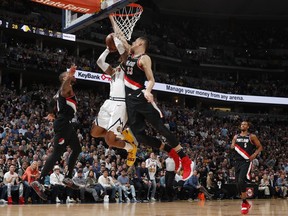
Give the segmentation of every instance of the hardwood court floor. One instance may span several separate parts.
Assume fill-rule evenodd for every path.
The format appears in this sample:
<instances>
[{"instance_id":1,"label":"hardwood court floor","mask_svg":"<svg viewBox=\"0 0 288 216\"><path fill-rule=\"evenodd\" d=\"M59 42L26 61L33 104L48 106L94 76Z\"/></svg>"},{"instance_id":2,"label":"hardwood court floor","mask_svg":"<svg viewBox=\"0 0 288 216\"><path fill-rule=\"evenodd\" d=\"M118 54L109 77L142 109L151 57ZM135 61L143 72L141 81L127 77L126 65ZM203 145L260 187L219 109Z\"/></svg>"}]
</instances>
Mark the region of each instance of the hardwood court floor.
<instances>
[{"instance_id":1,"label":"hardwood court floor","mask_svg":"<svg viewBox=\"0 0 288 216\"><path fill-rule=\"evenodd\" d=\"M92 216L135 216L133 215L142 216L179 216L187 215L191 216L193 215L200 216L206 215L213 216L235 216L241 215L240 210L240 206L241 200L224 200L222 201L202 201L196 202L178 201L166 203L157 202L153 203L127 203L119 204L115 203L111 204L64 204L30 205L0 205L0 215L7 216L55 216L83 216L87 215ZM261 215L277 216L275 215L283 216L288 215L288 200L275 199L267 200L248 200L252 203L252 207L248 215Z\"/></svg>"}]
</instances>

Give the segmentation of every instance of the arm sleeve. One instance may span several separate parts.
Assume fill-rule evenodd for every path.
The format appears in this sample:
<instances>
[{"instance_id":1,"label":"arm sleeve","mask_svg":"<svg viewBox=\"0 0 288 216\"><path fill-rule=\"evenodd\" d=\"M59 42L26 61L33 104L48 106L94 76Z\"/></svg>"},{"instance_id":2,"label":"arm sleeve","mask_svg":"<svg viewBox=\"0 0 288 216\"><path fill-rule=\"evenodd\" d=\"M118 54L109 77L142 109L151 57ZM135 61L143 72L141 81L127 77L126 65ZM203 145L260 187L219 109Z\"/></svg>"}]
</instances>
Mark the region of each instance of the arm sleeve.
<instances>
[{"instance_id":1,"label":"arm sleeve","mask_svg":"<svg viewBox=\"0 0 288 216\"><path fill-rule=\"evenodd\" d=\"M105 49L105 50L99 57L97 61L97 64L103 71L104 72L108 69L109 65L109 64L105 62L106 60L107 55L109 54L109 50L107 49Z\"/></svg>"}]
</instances>

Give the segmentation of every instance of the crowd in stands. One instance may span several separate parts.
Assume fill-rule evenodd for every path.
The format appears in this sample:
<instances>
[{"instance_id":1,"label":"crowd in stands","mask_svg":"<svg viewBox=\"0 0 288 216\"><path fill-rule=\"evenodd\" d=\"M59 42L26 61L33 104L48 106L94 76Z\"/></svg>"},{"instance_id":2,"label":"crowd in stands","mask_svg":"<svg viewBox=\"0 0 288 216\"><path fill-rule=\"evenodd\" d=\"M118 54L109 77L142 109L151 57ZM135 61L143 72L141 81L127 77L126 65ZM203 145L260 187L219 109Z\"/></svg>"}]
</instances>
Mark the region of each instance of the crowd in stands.
<instances>
[{"instance_id":1,"label":"crowd in stands","mask_svg":"<svg viewBox=\"0 0 288 216\"><path fill-rule=\"evenodd\" d=\"M233 73L220 70L216 71L203 71L188 67L186 68L169 67L158 70L156 66L155 77L156 81L159 82L176 85L217 92L235 94L251 95L283 97L287 97L288 89L285 79L279 78L277 76L265 79L262 74L256 74L252 79L250 71L239 73L238 77L234 77L237 73ZM45 47L41 50L36 44L22 43L18 40L9 40L6 44L5 52L0 55L0 64L2 64L6 67L24 70L35 70L56 72L65 70L72 62L77 64L79 70L95 72L101 72L98 67L95 61L96 57L91 57L89 58L84 55L78 58L69 52L68 49L62 48Z\"/></svg>"},{"instance_id":2,"label":"crowd in stands","mask_svg":"<svg viewBox=\"0 0 288 216\"><path fill-rule=\"evenodd\" d=\"M239 126L242 118L240 114L217 115L215 112L185 108L172 105L166 102L158 102L164 115L165 124L172 132L176 134L185 151L194 162L195 171L191 179L186 182L181 181L181 170L176 174L173 188L175 197L169 199L166 188L165 177L167 158L167 153L141 145L138 145L137 160L134 166L127 168L125 151L109 148L102 139L91 138L90 133L91 125L99 108L105 97L106 93L101 94L95 89L78 88L76 93L79 101L78 115L74 122L82 148L74 172L74 180L80 188L74 189L65 187L62 182L71 150L69 146L45 182L46 192L51 203L60 202L101 202L105 195L110 194L110 202L128 202L167 200L172 201L179 199L196 200L199 193L204 191L207 199L214 199L235 198L237 194L232 194L224 186L234 183L235 177L233 165L233 155L229 149L233 135L239 132ZM0 169L1 201L25 203L36 203L41 202L37 196L30 187L30 183L36 180L47 158L53 150L53 125L43 118L47 115L47 104L58 89L54 86L47 86L40 84L34 84L31 89L23 89L19 94L13 89L2 86L0 88ZM267 115L252 117L248 119L253 123L252 132L256 133L265 149L260 156L253 160L252 175L252 183L256 186L255 197L263 198L276 197L287 198L287 186L288 162L286 154L288 150L288 133L287 122L271 118ZM149 168L147 160L157 161L157 167ZM164 138L151 129L146 129L148 133L154 134L165 142ZM6 175L13 175L17 181L12 180ZM14 192L19 190L19 194Z\"/></svg>"}]
</instances>

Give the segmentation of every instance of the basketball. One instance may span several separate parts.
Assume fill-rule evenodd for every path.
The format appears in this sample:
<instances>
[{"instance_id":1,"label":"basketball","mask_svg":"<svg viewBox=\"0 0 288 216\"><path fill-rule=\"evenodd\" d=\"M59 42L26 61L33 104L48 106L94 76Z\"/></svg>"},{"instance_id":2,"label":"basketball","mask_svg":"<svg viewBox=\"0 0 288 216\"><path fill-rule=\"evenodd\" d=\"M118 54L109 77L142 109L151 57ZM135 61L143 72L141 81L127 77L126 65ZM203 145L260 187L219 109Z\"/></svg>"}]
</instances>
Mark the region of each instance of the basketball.
<instances>
[{"instance_id":1,"label":"basketball","mask_svg":"<svg viewBox=\"0 0 288 216\"><path fill-rule=\"evenodd\" d=\"M114 33L109 33L111 34L107 35L106 40L106 44L109 49L110 52L116 52L117 50L117 49L114 42L112 34Z\"/></svg>"}]
</instances>

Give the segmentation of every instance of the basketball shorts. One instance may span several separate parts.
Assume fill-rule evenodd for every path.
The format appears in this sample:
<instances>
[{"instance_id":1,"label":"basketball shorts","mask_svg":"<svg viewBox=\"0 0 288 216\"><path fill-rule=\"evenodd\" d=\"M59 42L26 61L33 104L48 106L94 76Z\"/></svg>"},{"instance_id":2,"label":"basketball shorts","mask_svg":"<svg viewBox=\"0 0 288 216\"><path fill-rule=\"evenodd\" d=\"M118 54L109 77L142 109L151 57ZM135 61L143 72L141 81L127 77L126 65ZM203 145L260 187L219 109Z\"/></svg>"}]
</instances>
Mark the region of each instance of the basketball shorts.
<instances>
[{"instance_id":1,"label":"basketball shorts","mask_svg":"<svg viewBox=\"0 0 288 216\"><path fill-rule=\"evenodd\" d=\"M108 131L113 131L116 136L120 134L121 134L122 131L127 122L128 118L127 114L125 101L117 101L109 99L104 102L104 103L101 107L97 117L96 116L95 124L107 130Z\"/></svg>"},{"instance_id":2,"label":"basketball shorts","mask_svg":"<svg viewBox=\"0 0 288 216\"><path fill-rule=\"evenodd\" d=\"M251 178L250 171L251 173L252 161L251 163L248 159L247 161L235 161L234 167L235 166L236 181L238 182L240 178L241 179L242 179L246 181L248 180L248 182Z\"/></svg>"}]
</instances>

